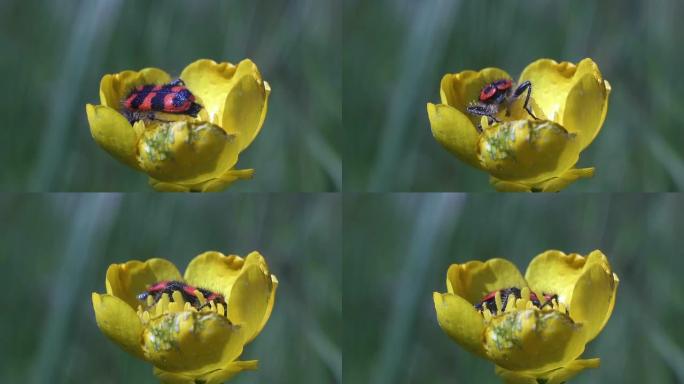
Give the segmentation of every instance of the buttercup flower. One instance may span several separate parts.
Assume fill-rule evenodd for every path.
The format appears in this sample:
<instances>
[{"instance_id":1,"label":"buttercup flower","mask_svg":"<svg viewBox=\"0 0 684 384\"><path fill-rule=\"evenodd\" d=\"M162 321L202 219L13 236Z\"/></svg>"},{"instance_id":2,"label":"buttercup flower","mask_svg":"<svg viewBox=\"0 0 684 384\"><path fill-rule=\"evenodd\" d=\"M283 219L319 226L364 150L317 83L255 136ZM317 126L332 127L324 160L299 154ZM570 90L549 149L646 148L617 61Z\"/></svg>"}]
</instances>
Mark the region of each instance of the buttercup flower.
<instances>
[{"instance_id":1,"label":"buttercup flower","mask_svg":"<svg viewBox=\"0 0 684 384\"><path fill-rule=\"evenodd\" d=\"M486 68L478 72L468 71L446 75L442 78L440 88L441 104L428 103L427 107L433 135L439 143L461 160L490 174L490 183L499 191L553 192L561 190L579 178L593 177L594 168L573 169L579 159L580 153L592 142L599 132L606 117L610 84L603 79L598 67L592 60L587 58L576 64L565 62L559 63L549 59L540 59L527 66L521 75L518 84L531 83L530 109L539 120L535 120L523 107L526 97L526 91L508 106L503 105L494 116L499 122L467 112L467 108L479 99L480 93L485 86L499 80L512 78L504 71L497 68Z\"/></svg>"},{"instance_id":2,"label":"buttercup flower","mask_svg":"<svg viewBox=\"0 0 684 384\"><path fill-rule=\"evenodd\" d=\"M184 114L156 113L156 118L136 120L132 125L124 115L123 99L138 86L167 84L172 80L168 73L156 68L146 68L139 71L128 71L105 75L100 82L100 95L101 105L85 105L92 136L99 145L117 159L132 167L149 175L152 187L161 191L215 191L223 189L236 180L249 178L255 173L253 169L234 170L240 153L249 146L261 129L266 116L270 85L261 76L255 64L249 60L243 60L237 66L229 63L217 63L211 60L202 59L190 64L182 71L180 78L202 108L196 118Z\"/></svg>"},{"instance_id":3,"label":"buttercup flower","mask_svg":"<svg viewBox=\"0 0 684 384\"><path fill-rule=\"evenodd\" d=\"M213 384L222 383L241 371L257 369L257 361L238 361L244 346L258 335L269 318L273 307L278 280L269 271L264 258L256 251L243 258L233 255L226 256L218 252L206 252L192 259L183 277L171 262L159 258L110 265L106 275L106 294L93 293L92 298L97 324L103 333L129 353L154 365L154 373L163 383L184 384ZM148 295L143 301L139 295L160 282L178 282L186 288L159 292L155 297ZM210 291L222 297L208 301L200 288L205 292Z\"/></svg>"},{"instance_id":4,"label":"buttercup flower","mask_svg":"<svg viewBox=\"0 0 684 384\"><path fill-rule=\"evenodd\" d=\"M533 384L539 383L560 384L585 369L598 367L600 359L579 359L588 343L598 335L607 322L613 310L619 278L612 271L605 255L599 250L591 252L587 257L550 250L535 257L529 265L524 278L515 266L507 260L495 258L485 262L475 261L450 266L447 273L447 293L434 293L433 297L439 325L449 336L466 349L496 364L496 372L506 383Z\"/></svg>"}]
</instances>

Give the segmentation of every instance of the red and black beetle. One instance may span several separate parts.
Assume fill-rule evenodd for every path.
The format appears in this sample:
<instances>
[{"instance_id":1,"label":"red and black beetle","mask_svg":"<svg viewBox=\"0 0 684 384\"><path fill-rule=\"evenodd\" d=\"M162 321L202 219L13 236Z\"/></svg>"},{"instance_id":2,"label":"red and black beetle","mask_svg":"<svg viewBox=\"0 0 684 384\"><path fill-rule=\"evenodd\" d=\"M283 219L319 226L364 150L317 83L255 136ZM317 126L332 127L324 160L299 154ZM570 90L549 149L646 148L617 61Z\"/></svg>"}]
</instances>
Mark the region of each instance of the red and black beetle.
<instances>
[{"instance_id":1,"label":"red and black beetle","mask_svg":"<svg viewBox=\"0 0 684 384\"><path fill-rule=\"evenodd\" d=\"M473 115L480 116L488 116L490 124L493 122L501 122L495 117L498 113L501 105L505 106L507 110L507 114L509 114L508 107L524 93L527 92L523 108L526 110L529 115L538 120L530 108L529 103L532 89L532 85L530 81L526 81L515 87L511 79L498 79L486 85L481 89L478 101L470 103L467 108L467 112ZM478 124L478 130L481 131L481 126Z\"/></svg>"},{"instance_id":2,"label":"red and black beetle","mask_svg":"<svg viewBox=\"0 0 684 384\"><path fill-rule=\"evenodd\" d=\"M224 297L220 294L203 288L197 287L178 281L160 281L148 287L145 292L143 292L136 297L140 300L145 300L150 296L154 298L154 303L157 303L165 292L169 296L169 301L173 301L173 292L177 291L181 293L183 300L189 303L198 310L210 305L209 302L213 301L216 304L221 304L226 305ZM206 302L202 305L195 293L195 291L200 291L206 300Z\"/></svg>"},{"instance_id":3,"label":"red and black beetle","mask_svg":"<svg viewBox=\"0 0 684 384\"><path fill-rule=\"evenodd\" d=\"M473 306L480 312L487 308L492 314L496 314L501 309L497 309L495 297L497 292L500 292L502 305L505 309L509 298L512 294L517 299L521 298L521 289L514 287L513 287L491 292L485 296L483 298L479 303ZM544 294L544 303L541 303L535 292L530 292L530 296L529 299L533 305L541 309L547 305L551 305L553 300L558 298L558 295Z\"/></svg>"},{"instance_id":4,"label":"red and black beetle","mask_svg":"<svg viewBox=\"0 0 684 384\"><path fill-rule=\"evenodd\" d=\"M195 102L195 97L185 85L180 78L169 83L161 85L141 85L131 90L122 102L123 113L131 123L144 119L155 119L155 112L160 112L172 114L181 114L196 117L202 106Z\"/></svg>"}]
</instances>

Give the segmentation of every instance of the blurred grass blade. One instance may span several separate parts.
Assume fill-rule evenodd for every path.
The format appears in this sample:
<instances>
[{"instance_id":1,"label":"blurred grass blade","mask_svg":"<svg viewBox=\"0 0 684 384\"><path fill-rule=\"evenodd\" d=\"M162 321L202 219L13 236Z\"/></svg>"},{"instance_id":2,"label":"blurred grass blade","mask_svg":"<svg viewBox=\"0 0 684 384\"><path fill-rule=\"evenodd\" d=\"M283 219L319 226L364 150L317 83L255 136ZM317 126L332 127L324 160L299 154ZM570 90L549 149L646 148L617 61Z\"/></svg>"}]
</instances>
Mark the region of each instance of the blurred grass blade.
<instances>
[{"instance_id":1,"label":"blurred grass blade","mask_svg":"<svg viewBox=\"0 0 684 384\"><path fill-rule=\"evenodd\" d=\"M459 220L461 210L466 195L442 194L421 195L421 204L417 210L418 214L411 236L408 240L406 257L400 275L396 280L391 311L385 320L387 323L378 361L370 383L385 384L396 383L400 368L404 361L411 329L418 315L420 304L426 301L431 302L431 295L423 295L425 291L426 272L437 252L437 245L446 236L451 235L455 226Z\"/></svg>"},{"instance_id":2,"label":"blurred grass blade","mask_svg":"<svg viewBox=\"0 0 684 384\"><path fill-rule=\"evenodd\" d=\"M406 134L407 129L414 111L419 109L424 111L427 100L420 100L416 97L421 93L416 91L425 80L430 72L428 68L436 62L438 55L443 49L448 40L444 37L453 20L460 2L451 0L437 0L429 2L418 2L411 6L417 8L406 46L400 60L401 64L396 85L391 93L392 95L386 111L385 122L380 140L379 154L368 184L370 191L391 190L392 186L388 184L397 168Z\"/></svg>"},{"instance_id":3,"label":"blurred grass blade","mask_svg":"<svg viewBox=\"0 0 684 384\"><path fill-rule=\"evenodd\" d=\"M670 145L655 131L649 131L647 137L648 147L655 158L662 164L664 169L667 170L672 179L675 183L680 191L684 190L684 161Z\"/></svg>"},{"instance_id":4,"label":"blurred grass blade","mask_svg":"<svg viewBox=\"0 0 684 384\"><path fill-rule=\"evenodd\" d=\"M93 255L101 254L98 247L103 245L118 212L121 196L110 194L98 194L94 195L73 195L72 199L77 199L76 208L72 219L70 234L63 250L58 250L63 256L61 268L54 277L54 286L59 288L52 291L49 303L45 305L44 327L40 339L39 349L31 370L33 374L31 382L37 384L50 382L55 376L62 358L71 344L68 340L69 330L76 308L82 300L90 301L90 292L82 292L81 287L84 274L90 274L95 264Z\"/></svg>"},{"instance_id":5,"label":"blurred grass blade","mask_svg":"<svg viewBox=\"0 0 684 384\"><path fill-rule=\"evenodd\" d=\"M81 111L81 119L85 115L84 106L78 98L78 86L83 83L82 79L88 65L93 65L93 52L98 43L102 44L106 43L118 16L121 0L93 0L82 2L79 12L73 23L73 28L70 41L53 92L47 113L47 128L43 130L38 153L40 154L34 171L29 183L29 191L48 191L54 189L54 181L60 167L60 162L64 157L64 152L77 150L73 145L73 141L67 139L69 127L81 125L69 121L76 111Z\"/></svg>"}]
</instances>

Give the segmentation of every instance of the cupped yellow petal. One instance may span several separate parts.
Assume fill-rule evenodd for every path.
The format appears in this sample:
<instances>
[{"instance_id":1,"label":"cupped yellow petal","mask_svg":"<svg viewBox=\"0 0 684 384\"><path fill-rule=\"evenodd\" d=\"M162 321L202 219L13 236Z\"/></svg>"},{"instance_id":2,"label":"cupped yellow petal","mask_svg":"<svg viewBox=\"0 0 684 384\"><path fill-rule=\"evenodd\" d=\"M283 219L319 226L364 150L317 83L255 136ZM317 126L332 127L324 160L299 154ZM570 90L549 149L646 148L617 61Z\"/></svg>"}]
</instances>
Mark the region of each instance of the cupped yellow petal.
<instances>
[{"instance_id":1,"label":"cupped yellow petal","mask_svg":"<svg viewBox=\"0 0 684 384\"><path fill-rule=\"evenodd\" d=\"M137 153L137 144L143 130L141 124L131 125L125 117L111 107L98 105L86 104L86 111L92 137L105 150L119 160L136 169L140 169L138 165L136 157Z\"/></svg>"},{"instance_id":2,"label":"cupped yellow petal","mask_svg":"<svg viewBox=\"0 0 684 384\"><path fill-rule=\"evenodd\" d=\"M603 80L591 73L587 73L575 82L567 97L564 114L562 118L562 124L570 133L576 133L581 144L582 149L586 148L594 139L600 130L607 110L608 92Z\"/></svg>"},{"instance_id":3,"label":"cupped yellow petal","mask_svg":"<svg viewBox=\"0 0 684 384\"><path fill-rule=\"evenodd\" d=\"M203 313L192 311L183 311L172 313L168 313L152 319L146 326L142 334L141 342L145 358L157 367L165 371L182 373L188 376L195 376L218 370L235 359L242 353L244 338L239 326L233 325L224 317L213 312Z\"/></svg>"},{"instance_id":4,"label":"cupped yellow petal","mask_svg":"<svg viewBox=\"0 0 684 384\"><path fill-rule=\"evenodd\" d=\"M526 184L536 183L559 175L570 169L579 159L580 147L579 142L573 134L569 134L562 126L550 121L517 120L495 124L485 129L478 145L478 156L483 168L496 178L509 181L522 181Z\"/></svg>"},{"instance_id":5,"label":"cupped yellow petal","mask_svg":"<svg viewBox=\"0 0 684 384\"><path fill-rule=\"evenodd\" d=\"M188 184L192 184L202 182L223 174L237 163L239 148L239 144L234 135L229 135L219 127L208 123L196 123L184 121L178 121L154 124L145 131L138 144L138 161L141 168L152 177L161 181Z\"/></svg>"},{"instance_id":6,"label":"cupped yellow petal","mask_svg":"<svg viewBox=\"0 0 684 384\"><path fill-rule=\"evenodd\" d=\"M127 262L123 264L113 264L109 266L106 275L106 290L108 294L115 296L119 298L129 305L130 308L136 308L140 304L136 296L144 291L150 285L160 281L169 280L180 280L181 276L175 265L164 259L154 258L143 262L135 260Z\"/></svg>"},{"instance_id":7,"label":"cupped yellow petal","mask_svg":"<svg viewBox=\"0 0 684 384\"><path fill-rule=\"evenodd\" d=\"M586 258L578 254L566 254L557 250L548 250L536 256L530 263L526 271L525 278L533 292L544 293L557 294L559 302L569 306L572 301L573 292L577 281L588 268L593 264L602 264L606 270L610 270L610 266L606 257L601 251L597 250L590 253Z\"/></svg>"},{"instance_id":8,"label":"cupped yellow petal","mask_svg":"<svg viewBox=\"0 0 684 384\"><path fill-rule=\"evenodd\" d=\"M477 148L480 135L470 119L463 113L457 109L451 106L443 104L438 105L427 103L427 109L433 135L438 142L446 149L463 161L477 168L481 168L477 155Z\"/></svg>"},{"instance_id":9,"label":"cupped yellow petal","mask_svg":"<svg viewBox=\"0 0 684 384\"><path fill-rule=\"evenodd\" d=\"M249 361L234 361L227 364L221 368L208 373L197 376L189 376L182 373L178 373L165 371L156 367L154 369L154 375L158 378L165 384L195 384L199 381L205 384L219 384L223 383L242 371L249 370L256 370L258 366L258 360L251 360Z\"/></svg>"},{"instance_id":10,"label":"cupped yellow petal","mask_svg":"<svg viewBox=\"0 0 684 384\"><path fill-rule=\"evenodd\" d=\"M558 192L579 179L593 177L595 168L584 168L578 169L574 168L567 171L556 177L537 183L526 184L523 182L518 182L501 180L494 177L490 177L490 183L497 191L506 192Z\"/></svg>"},{"instance_id":11,"label":"cupped yellow petal","mask_svg":"<svg viewBox=\"0 0 684 384\"><path fill-rule=\"evenodd\" d=\"M497 365L495 368L495 373L503 380L505 384L538 384L537 377L533 374L527 371L514 371L503 368Z\"/></svg>"},{"instance_id":12,"label":"cupped yellow petal","mask_svg":"<svg viewBox=\"0 0 684 384\"><path fill-rule=\"evenodd\" d=\"M128 352L139 358L144 359L143 351L141 347L140 340L143 331L143 327L138 316L131 306L119 298L108 294L102 294L92 293L92 301L97 324L101 331L109 338Z\"/></svg>"},{"instance_id":13,"label":"cupped yellow petal","mask_svg":"<svg viewBox=\"0 0 684 384\"><path fill-rule=\"evenodd\" d=\"M202 287L222 294L225 298L229 298L234 284L243 269L244 263L244 259L238 256L232 255L227 256L219 252L214 251L210 251L201 254L194 258L189 264L185 271L184 278L189 284Z\"/></svg>"},{"instance_id":14,"label":"cupped yellow petal","mask_svg":"<svg viewBox=\"0 0 684 384\"><path fill-rule=\"evenodd\" d=\"M510 75L501 69L495 68L486 68L478 72L469 70L460 72L455 74L448 74L443 77L440 84L440 95L442 104L450 105L458 110L462 113L470 120L474 127L480 122L479 116L470 115L466 109L469 104L473 102L478 102L480 93L483 87L497 80L504 79L511 79Z\"/></svg>"},{"instance_id":15,"label":"cupped yellow petal","mask_svg":"<svg viewBox=\"0 0 684 384\"><path fill-rule=\"evenodd\" d=\"M139 71L125 71L115 74L110 74L106 75L101 79L100 88L100 94L101 104L117 110L121 109L121 103L126 96L136 87L140 85L147 85L152 84L159 85L167 83L171 80L169 74L162 70L157 68L146 68Z\"/></svg>"},{"instance_id":16,"label":"cupped yellow petal","mask_svg":"<svg viewBox=\"0 0 684 384\"><path fill-rule=\"evenodd\" d=\"M519 82L530 81L532 85L532 96L537 104L543 111L547 118L560 123L565 113L566 100L571 90L578 81L586 74L590 74L594 77L602 82L602 77L597 65L591 59L587 58L581 61L576 65L569 62L563 62L559 63L550 59L540 59L528 65L521 74Z\"/></svg>"},{"instance_id":17,"label":"cupped yellow petal","mask_svg":"<svg viewBox=\"0 0 684 384\"><path fill-rule=\"evenodd\" d=\"M617 278L604 263L591 263L583 272L576 282L569 308L574 320L584 324L587 334L587 342L591 341L598 335L605 325L611 314L614 306L617 288L619 281Z\"/></svg>"},{"instance_id":18,"label":"cupped yellow petal","mask_svg":"<svg viewBox=\"0 0 684 384\"><path fill-rule=\"evenodd\" d=\"M266 116L267 104L267 99L270 92L270 87L262 80L258 71L253 63L249 62L252 66L239 65L235 77L235 81L226 97L220 126L227 132L236 134L240 143L239 147L240 151L249 146L259 132Z\"/></svg>"},{"instance_id":19,"label":"cupped yellow petal","mask_svg":"<svg viewBox=\"0 0 684 384\"><path fill-rule=\"evenodd\" d=\"M233 284L228 302L228 317L232 323L242 326L245 337L245 343L251 342L261 330L267 321L273 307L275 290L277 286L273 280L263 257L257 252L253 252L247 256L241 272Z\"/></svg>"},{"instance_id":20,"label":"cupped yellow petal","mask_svg":"<svg viewBox=\"0 0 684 384\"><path fill-rule=\"evenodd\" d=\"M580 356L585 346L585 335L581 325L573 322L569 315L556 311L542 311L534 309L516 310L493 317L486 326L483 335L483 342L487 357L501 367L511 370L532 370L541 372L561 367Z\"/></svg>"},{"instance_id":21,"label":"cupped yellow petal","mask_svg":"<svg viewBox=\"0 0 684 384\"><path fill-rule=\"evenodd\" d=\"M462 297L472 305L479 303L483 297L492 292L503 289L515 287L519 289L528 286L517 267L509 261L501 258L494 258L485 262L477 261L471 261L464 264L452 264L449 268L447 274L447 284L448 292Z\"/></svg>"},{"instance_id":22,"label":"cupped yellow petal","mask_svg":"<svg viewBox=\"0 0 684 384\"><path fill-rule=\"evenodd\" d=\"M484 328L482 315L467 301L463 298L454 294L433 292L433 298L438 322L440 326L448 336L468 350L483 357L487 356L483 348L482 339Z\"/></svg>"},{"instance_id":23,"label":"cupped yellow petal","mask_svg":"<svg viewBox=\"0 0 684 384\"><path fill-rule=\"evenodd\" d=\"M212 60L203 59L192 63L184 69L180 76L190 90L201 99L208 114L210 122L220 125L224 116L224 108L229 94L236 85L240 83L243 91L248 90L252 93L251 84L241 83L245 77L250 77L256 80L262 92L264 99L261 104L265 109L265 99L270 91L270 87L263 81L256 65L249 59L242 60L237 66L229 63L217 63ZM263 108L259 108L257 124L249 129L242 127L231 133L241 132L244 140L245 146L249 144L260 128L258 122L262 122L261 115ZM253 101L253 94L247 97ZM251 108L256 104L250 104Z\"/></svg>"}]
</instances>

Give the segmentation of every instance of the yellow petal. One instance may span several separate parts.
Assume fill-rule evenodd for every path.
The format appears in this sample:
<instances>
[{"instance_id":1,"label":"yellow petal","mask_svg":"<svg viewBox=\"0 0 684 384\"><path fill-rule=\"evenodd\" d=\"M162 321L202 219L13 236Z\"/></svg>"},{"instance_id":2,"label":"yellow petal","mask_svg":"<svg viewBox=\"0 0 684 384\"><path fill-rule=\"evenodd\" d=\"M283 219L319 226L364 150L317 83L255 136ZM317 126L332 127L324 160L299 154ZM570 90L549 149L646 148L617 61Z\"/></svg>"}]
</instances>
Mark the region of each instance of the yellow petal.
<instances>
[{"instance_id":1,"label":"yellow petal","mask_svg":"<svg viewBox=\"0 0 684 384\"><path fill-rule=\"evenodd\" d=\"M532 83L532 96L537 104L543 111L547 118L560 123L564 115L565 106L568 95L578 80L582 78L585 74L589 74L602 81L601 74L596 64L591 59L585 58L577 65L567 62L563 62L559 63L553 60L547 59L541 59L534 62L527 66L523 71L520 77L520 82L529 81Z\"/></svg>"},{"instance_id":2,"label":"yellow petal","mask_svg":"<svg viewBox=\"0 0 684 384\"><path fill-rule=\"evenodd\" d=\"M215 177L224 173L235 165L238 159L239 145L234 136L225 133L220 127L207 123L195 123L184 121L154 124L148 128L141 138L138 147L138 159L140 167L152 177L161 181L188 184L198 183Z\"/></svg>"},{"instance_id":3,"label":"yellow petal","mask_svg":"<svg viewBox=\"0 0 684 384\"><path fill-rule=\"evenodd\" d=\"M561 251L553 250L549 250L538 255L532 260L527 269L525 277L532 290L539 294L548 293L553 294L557 294L559 302L563 303L569 306L572 304L574 288L578 280L589 268L592 264L601 264L606 270L610 271L610 266L606 257L600 250L592 251L587 258L577 254L571 254L567 255ZM572 307L570 308L571 314L573 313Z\"/></svg>"},{"instance_id":4,"label":"yellow petal","mask_svg":"<svg viewBox=\"0 0 684 384\"><path fill-rule=\"evenodd\" d=\"M119 160L136 169L139 169L136 158L137 150L137 144L142 131L141 125L132 126L125 117L115 110L106 106L95 106L87 103L86 110L92 138L104 149Z\"/></svg>"},{"instance_id":5,"label":"yellow petal","mask_svg":"<svg viewBox=\"0 0 684 384\"><path fill-rule=\"evenodd\" d=\"M106 75L101 79L100 88L100 94L101 104L119 110L123 99L136 87L140 85L147 85L152 84L159 85L167 83L172 79L164 70L156 68L146 68L139 71L125 71L115 74L110 74Z\"/></svg>"},{"instance_id":6,"label":"yellow petal","mask_svg":"<svg viewBox=\"0 0 684 384\"><path fill-rule=\"evenodd\" d=\"M141 347L140 340L143 330L142 325L135 311L126 303L117 297L106 294L102 294L92 293L92 301L97 324L101 331L109 338L128 352L139 358L144 359L143 351Z\"/></svg>"},{"instance_id":7,"label":"yellow petal","mask_svg":"<svg viewBox=\"0 0 684 384\"><path fill-rule=\"evenodd\" d=\"M548 374L548 384L561 384L565 383L572 378L586 369L593 368L598 368L600 365L600 358L596 358L592 359L578 359L571 362L565 366Z\"/></svg>"},{"instance_id":8,"label":"yellow petal","mask_svg":"<svg viewBox=\"0 0 684 384\"><path fill-rule=\"evenodd\" d=\"M595 168L591 167L592 168L579 168L581 169L574 168L565 172L559 176L543 182L536 185L535 188L539 189L543 192L557 192L565 188L579 179L586 178L590 178L594 176Z\"/></svg>"},{"instance_id":9,"label":"yellow petal","mask_svg":"<svg viewBox=\"0 0 684 384\"><path fill-rule=\"evenodd\" d=\"M250 68L243 65L239 65L237 70L234 82L225 100L225 104L220 125L229 133L236 134L240 143L239 150L241 151L251 143L259 132L266 115L268 93L266 88L267 84L263 82L255 66L248 71L244 71L243 68Z\"/></svg>"},{"instance_id":10,"label":"yellow petal","mask_svg":"<svg viewBox=\"0 0 684 384\"><path fill-rule=\"evenodd\" d=\"M165 371L182 373L189 376L195 376L220 369L228 363L234 360L242 353L243 345L243 335L239 326L232 325L226 318L213 312L201 313L194 311L181 311L183 312L168 313L150 320L142 334L142 346L145 357L155 366Z\"/></svg>"},{"instance_id":11,"label":"yellow petal","mask_svg":"<svg viewBox=\"0 0 684 384\"><path fill-rule=\"evenodd\" d=\"M583 178L591 178L594 174L594 167L591 168L571 169L556 177L538 183L526 184L522 182L517 182L501 180L494 177L490 177L490 183L497 191L506 192L558 192L571 184L577 180Z\"/></svg>"},{"instance_id":12,"label":"yellow petal","mask_svg":"<svg viewBox=\"0 0 684 384\"><path fill-rule=\"evenodd\" d=\"M582 150L588 146L594 139L600 130L607 111L607 107L609 91L601 78L592 73L587 73L576 81L569 93L566 100L565 109L562 119L562 124L569 132L577 134Z\"/></svg>"},{"instance_id":13,"label":"yellow petal","mask_svg":"<svg viewBox=\"0 0 684 384\"><path fill-rule=\"evenodd\" d=\"M155 190L163 192L217 192L226 188L239 179L251 179L254 173L254 169L246 169L240 170L230 169L220 176L216 178L207 180L203 182L191 184L165 182L150 178L149 183Z\"/></svg>"},{"instance_id":14,"label":"yellow petal","mask_svg":"<svg viewBox=\"0 0 684 384\"><path fill-rule=\"evenodd\" d=\"M477 168L481 168L480 163L477 157L477 147L479 139L479 134L476 128L468 117L458 110L448 105L436 105L428 103L427 108L432 131L434 137L442 146L461 160Z\"/></svg>"},{"instance_id":15,"label":"yellow petal","mask_svg":"<svg viewBox=\"0 0 684 384\"><path fill-rule=\"evenodd\" d=\"M538 384L536 375L532 374L527 371L516 371L508 370L497 365L495 368L495 373L503 380L505 384Z\"/></svg>"},{"instance_id":16,"label":"yellow petal","mask_svg":"<svg viewBox=\"0 0 684 384\"><path fill-rule=\"evenodd\" d=\"M140 303L136 296L143 292L150 285L160 281L169 280L180 280L180 274L175 265L164 259L154 258L143 262L135 260L122 264L113 264L109 266L106 275L106 283L107 293L117 297L124 301L132 308L136 308Z\"/></svg>"},{"instance_id":17,"label":"yellow petal","mask_svg":"<svg viewBox=\"0 0 684 384\"><path fill-rule=\"evenodd\" d=\"M204 192L217 192L222 190L226 188L236 181L240 179L251 179L255 173L254 169L246 169L238 170L232 169L215 179L208 180L208 181L199 185L192 187L198 190Z\"/></svg>"},{"instance_id":18,"label":"yellow petal","mask_svg":"<svg viewBox=\"0 0 684 384\"><path fill-rule=\"evenodd\" d=\"M258 252L252 252L247 258L240 274L233 284L228 303L228 318L234 323L242 326L245 337L245 343L249 343L255 338L267 321L274 303L274 295L277 284L274 284L265 261Z\"/></svg>"},{"instance_id":19,"label":"yellow petal","mask_svg":"<svg viewBox=\"0 0 684 384\"><path fill-rule=\"evenodd\" d=\"M158 378L165 384L196 384L196 380L200 381L205 384L218 384L223 383L242 371L249 370L256 370L258 365L258 360L251 360L249 361L234 361L227 364L220 369L197 376L189 376L182 373L177 373L165 371L156 367L154 369L154 375Z\"/></svg>"},{"instance_id":20,"label":"yellow petal","mask_svg":"<svg viewBox=\"0 0 684 384\"><path fill-rule=\"evenodd\" d=\"M265 82L261 81L261 76L255 64L249 58L242 61L236 66L229 63L217 63L212 60L202 59L188 65L183 71L180 76L185 82L188 88L201 99L208 114L210 122L220 125L224 115L224 109L228 95L234 86L246 76L257 79L264 92L264 98L268 96L270 89ZM240 130L243 134L246 145L251 141L259 129L254 127L254 131Z\"/></svg>"},{"instance_id":21,"label":"yellow petal","mask_svg":"<svg viewBox=\"0 0 684 384\"><path fill-rule=\"evenodd\" d=\"M522 288L527 286L527 284L516 266L507 260L498 258L490 259L485 262L477 261L471 261L464 264L452 264L449 268L447 274L447 284L448 292L462 297L472 305L479 303L484 296L494 291L511 287Z\"/></svg>"},{"instance_id":22,"label":"yellow petal","mask_svg":"<svg viewBox=\"0 0 684 384\"><path fill-rule=\"evenodd\" d=\"M483 357L486 355L482 345L482 333L484 329L482 315L475 309L471 303L456 295L448 293L442 294L434 292L433 297L437 318L440 326L448 336L468 350Z\"/></svg>"},{"instance_id":23,"label":"yellow petal","mask_svg":"<svg viewBox=\"0 0 684 384\"><path fill-rule=\"evenodd\" d=\"M616 292L619 281L605 264L599 263L593 263L586 268L576 282L573 292L572 299L569 307L572 316L574 320L583 324L587 333L587 342L592 340L598 335L611 315L615 300Z\"/></svg>"},{"instance_id":24,"label":"yellow petal","mask_svg":"<svg viewBox=\"0 0 684 384\"><path fill-rule=\"evenodd\" d=\"M518 120L496 124L486 129L480 139L478 156L483 168L496 178L509 181L522 181L526 184L535 183L560 175L572 167L578 161L580 149L578 140L559 125L549 121Z\"/></svg>"},{"instance_id":25,"label":"yellow petal","mask_svg":"<svg viewBox=\"0 0 684 384\"><path fill-rule=\"evenodd\" d=\"M506 384L538 384L537 378L548 384L561 384L566 382L570 379L584 370L590 368L597 368L600 364L600 359L578 359L571 362L563 367L543 373L536 373L528 371L513 371L497 366L495 371L497 375L503 379Z\"/></svg>"},{"instance_id":26,"label":"yellow petal","mask_svg":"<svg viewBox=\"0 0 684 384\"><path fill-rule=\"evenodd\" d=\"M488 358L501 367L511 370L531 370L544 371L561 367L580 356L585 346L585 335L581 325L575 323L565 314L555 311L541 311L537 308L507 312L495 317L486 325L483 335L484 347Z\"/></svg>"},{"instance_id":27,"label":"yellow petal","mask_svg":"<svg viewBox=\"0 0 684 384\"><path fill-rule=\"evenodd\" d=\"M244 264L244 259L238 256L232 255L227 256L215 251L209 251L199 255L192 260L187 267L184 275L185 279L189 284L202 287L222 294L225 298L229 298L234 283L242 271Z\"/></svg>"},{"instance_id":28,"label":"yellow petal","mask_svg":"<svg viewBox=\"0 0 684 384\"><path fill-rule=\"evenodd\" d=\"M486 68L478 72L468 70L454 74L448 74L443 77L440 84L440 95L442 104L450 105L460 111L463 115L469 119L474 127L480 122L480 117L467 113L466 107L471 103L479 101L479 96L483 87L494 81L502 79L511 79L510 75L501 69L495 68Z\"/></svg>"}]
</instances>

